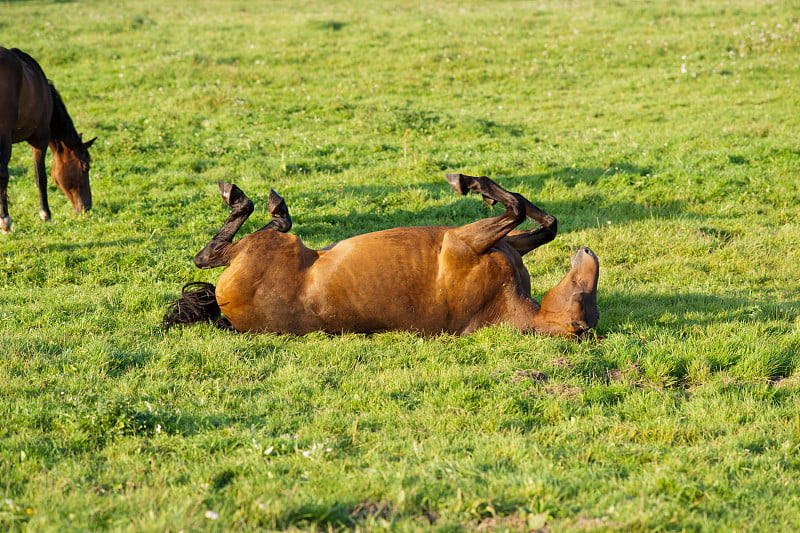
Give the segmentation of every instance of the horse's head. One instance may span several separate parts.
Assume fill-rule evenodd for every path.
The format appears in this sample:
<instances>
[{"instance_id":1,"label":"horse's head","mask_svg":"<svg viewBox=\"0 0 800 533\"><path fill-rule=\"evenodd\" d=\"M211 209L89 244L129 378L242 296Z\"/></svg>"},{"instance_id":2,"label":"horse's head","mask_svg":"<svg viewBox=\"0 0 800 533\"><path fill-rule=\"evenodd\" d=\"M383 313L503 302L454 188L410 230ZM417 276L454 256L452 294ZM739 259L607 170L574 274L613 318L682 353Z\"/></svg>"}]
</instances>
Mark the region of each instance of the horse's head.
<instances>
[{"instance_id":1,"label":"horse's head","mask_svg":"<svg viewBox=\"0 0 800 533\"><path fill-rule=\"evenodd\" d=\"M88 149L95 141L96 137L85 143L81 139L78 147L69 148L62 145L59 150L54 150L52 173L54 181L72 203L73 211L78 214L92 208L92 197L89 180L89 174L90 158Z\"/></svg>"},{"instance_id":2,"label":"horse's head","mask_svg":"<svg viewBox=\"0 0 800 533\"><path fill-rule=\"evenodd\" d=\"M582 247L571 257L572 268L556 287L547 292L543 298L541 304L539 331L560 335L578 336L592 328L597 324L599 316L596 296L599 273L599 262L595 254L588 247Z\"/></svg>"}]
</instances>

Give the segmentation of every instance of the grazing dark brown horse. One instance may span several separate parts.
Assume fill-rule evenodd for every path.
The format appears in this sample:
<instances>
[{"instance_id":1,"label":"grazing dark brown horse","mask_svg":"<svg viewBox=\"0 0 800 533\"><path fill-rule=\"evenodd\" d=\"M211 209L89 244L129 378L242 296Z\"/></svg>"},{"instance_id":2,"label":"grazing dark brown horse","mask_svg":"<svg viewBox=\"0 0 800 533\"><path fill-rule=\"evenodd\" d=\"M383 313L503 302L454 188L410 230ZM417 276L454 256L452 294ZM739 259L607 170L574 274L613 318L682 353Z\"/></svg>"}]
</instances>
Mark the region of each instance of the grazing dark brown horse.
<instances>
[{"instance_id":1,"label":"grazing dark brown horse","mask_svg":"<svg viewBox=\"0 0 800 533\"><path fill-rule=\"evenodd\" d=\"M91 208L92 199L89 181L89 148L96 139L84 143L77 132L60 96L35 60L27 54L19 50L0 47L0 231L6 233L10 231L11 223L7 205L8 167L13 143L26 141L31 145L35 167L35 177L40 199L40 217L47 222L51 216L47 198L47 178L45 166L45 156L48 146L53 150L53 179L71 202L75 213L80 213Z\"/></svg>"},{"instance_id":2,"label":"grazing dark brown horse","mask_svg":"<svg viewBox=\"0 0 800 533\"><path fill-rule=\"evenodd\" d=\"M583 247L572 256L572 268L556 287L547 292L540 305L530 297L530 277L521 259L524 254L553 239L557 230L556 218L542 211L520 195L505 190L488 178L448 174L448 181L458 193L478 192L491 204L498 201L506 207L504 214L458 227L435 226L393 228L350 238L317 251L305 247L298 237L286 233L292 225L285 202L272 190L267 209L274 219L263 228L233 243L232 238L253 210L253 204L237 186L219 182L220 191L233 212L217 234L193 260L199 268L230 266L220 277L216 289L209 283L192 283L185 286L182 297L171 306L164 318L165 327L208 320L220 327L246 332L269 332L303 334L318 330L332 333L404 330L428 334L449 333L468 334L487 324L506 323L522 331L577 337L595 326L599 317L596 298L600 262L590 249ZM528 216L541 225L537 230L511 231Z\"/></svg>"}]
</instances>

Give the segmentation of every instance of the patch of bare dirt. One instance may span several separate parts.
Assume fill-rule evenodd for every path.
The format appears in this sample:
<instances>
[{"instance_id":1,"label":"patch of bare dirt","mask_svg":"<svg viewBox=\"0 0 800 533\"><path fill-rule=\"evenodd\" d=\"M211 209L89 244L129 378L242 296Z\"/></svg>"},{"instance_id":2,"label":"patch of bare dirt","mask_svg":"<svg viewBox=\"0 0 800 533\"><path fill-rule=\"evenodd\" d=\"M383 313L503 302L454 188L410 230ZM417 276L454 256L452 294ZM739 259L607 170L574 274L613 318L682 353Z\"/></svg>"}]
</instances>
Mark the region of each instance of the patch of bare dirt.
<instances>
[{"instance_id":1,"label":"patch of bare dirt","mask_svg":"<svg viewBox=\"0 0 800 533\"><path fill-rule=\"evenodd\" d=\"M550 527L547 521L549 517L545 514L523 516L518 514L513 514L506 516L493 516L482 519L474 528L475 531L483 532L490 531L516 531L530 533L550 533Z\"/></svg>"},{"instance_id":2,"label":"patch of bare dirt","mask_svg":"<svg viewBox=\"0 0 800 533\"><path fill-rule=\"evenodd\" d=\"M509 380L511 382L532 381L539 383L546 383L548 380L548 376L543 372L532 369L516 370L510 375Z\"/></svg>"},{"instance_id":3,"label":"patch of bare dirt","mask_svg":"<svg viewBox=\"0 0 800 533\"><path fill-rule=\"evenodd\" d=\"M630 362L623 369L612 369L607 371L607 378L609 382L616 382L625 383L631 381L638 387L641 388L641 380L643 373L639 364L634 362Z\"/></svg>"},{"instance_id":4,"label":"patch of bare dirt","mask_svg":"<svg viewBox=\"0 0 800 533\"><path fill-rule=\"evenodd\" d=\"M576 386L569 386L562 384L555 383L548 386L545 390L546 393L554 396L563 397L573 397L578 395L583 392L583 388Z\"/></svg>"},{"instance_id":5,"label":"patch of bare dirt","mask_svg":"<svg viewBox=\"0 0 800 533\"><path fill-rule=\"evenodd\" d=\"M377 502L368 501L361 503L353 509L351 516L354 520L359 521L368 518L380 518L388 520L391 518L392 511L389 503L385 501Z\"/></svg>"},{"instance_id":6,"label":"patch of bare dirt","mask_svg":"<svg viewBox=\"0 0 800 533\"><path fill-rule=\"evenodd\" d=\"M556 368L562 368L571 369L573 366L570 359L563 357L558 357L551 360L551 364Z\"/></svg>"},{"instance_id":7,"label":"patch of bare dirt","mask_svg":"<svg viewBox=\"0 0 800 533\"><path fill-rule=\"evenodd\" d=\"M606 517L596 518L578 517L575 521L568 525L566 529L573 531L596 531L600 530L604 531L611 530L617 530L625 527L625 524L610 520Z\"/></svg>"},{"instance_id":8,"label":"patch of bare dirt","mask_svg":"<svg viewBox=\"0 0 800 533\"><path fill-rule=\"evenodd\" d=\"M778 378L772 381L772 386L775 388L796 388L800 387L800 374L797 374L787 378L784 377Z\"/></svg>"}]
</instances>

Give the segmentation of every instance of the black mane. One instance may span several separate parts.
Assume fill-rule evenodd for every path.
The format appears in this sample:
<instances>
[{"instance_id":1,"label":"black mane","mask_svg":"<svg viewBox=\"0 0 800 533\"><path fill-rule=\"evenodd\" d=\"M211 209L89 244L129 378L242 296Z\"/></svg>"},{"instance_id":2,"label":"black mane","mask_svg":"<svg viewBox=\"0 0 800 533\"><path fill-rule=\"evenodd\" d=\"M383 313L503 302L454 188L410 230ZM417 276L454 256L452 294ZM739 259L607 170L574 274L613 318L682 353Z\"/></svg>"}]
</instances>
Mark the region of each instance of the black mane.
<instances>
[{"instance_id":1,"label":"black mane","mask_svg":"<svg viewBox=\"0 0 800 533\"><path fill-rule=\"evenodd\" d=\"M221 315L221 310L215 298L215 288L213 284L202 282L190 282L183 287L181 297L170 305L162 321L163 328L168 331L172 327L179 324L188 325L200 322L209 322L218 328L235 331L229 321Z\"/></svg>"},{"instance_id":2,"label":"black mane","mask_svg":"<svg viewBox=\"0 0 800 533\"><path fill-rule=\"evenodd\" d=\"M51 82L48 82L53 102L53 112L51 120L51 139L62 143L67 147L73 150L77 150L82 147L82 140L76 129L60 95Z\"/></svg>"}]
</instances>

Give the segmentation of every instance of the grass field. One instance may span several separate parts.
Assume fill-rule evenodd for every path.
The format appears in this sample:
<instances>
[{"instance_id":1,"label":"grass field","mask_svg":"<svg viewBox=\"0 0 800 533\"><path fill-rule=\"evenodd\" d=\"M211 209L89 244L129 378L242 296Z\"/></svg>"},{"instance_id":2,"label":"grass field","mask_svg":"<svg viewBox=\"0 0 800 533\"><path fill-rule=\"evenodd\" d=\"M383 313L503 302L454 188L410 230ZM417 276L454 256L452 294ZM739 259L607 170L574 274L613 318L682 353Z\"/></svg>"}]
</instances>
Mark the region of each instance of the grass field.
<instances>
[{"instance_id":1,"label":"grass field","mask_svg":"<svg viewBox=\"0 0 800 533\"><path fill-rule=\"evenodd\" d=\"M14 145L9 189L14 232L0 238L0 529L43 531L214 531L276 529L447 530L684 530L795 531L800 529L800 111L800 13L795 2L735 0L655 2L376 2L83 1L79 2L0 1L0 45L19 47L37 58L57 87L84 138L99 137L92 151L93 211L77 217L51 180L52 224L40 222L29 147ZM298 235L314 248L366 231L406 225L462 224L497 213L474 197L457 197L443 180L446 171L489 176L559 217L559 236L526 258L537 299L566 273L572 249L588 244L601 259L599 339L578 343L488 327L469 337L420 337L410 334L274 336L233 335L205 326L162 332L160 318L185 281L215 281L222 270L198 271L190 261L229 215L214 182L233 181L254 198L257 210L242 232L254 231L267 221L266 200L272 186L288 201Z\"/></svg>"}]
</instances>

